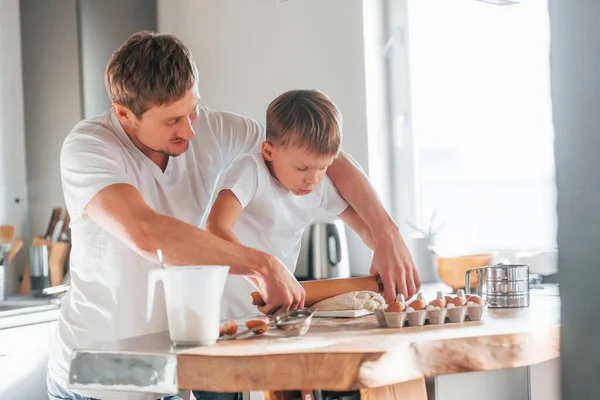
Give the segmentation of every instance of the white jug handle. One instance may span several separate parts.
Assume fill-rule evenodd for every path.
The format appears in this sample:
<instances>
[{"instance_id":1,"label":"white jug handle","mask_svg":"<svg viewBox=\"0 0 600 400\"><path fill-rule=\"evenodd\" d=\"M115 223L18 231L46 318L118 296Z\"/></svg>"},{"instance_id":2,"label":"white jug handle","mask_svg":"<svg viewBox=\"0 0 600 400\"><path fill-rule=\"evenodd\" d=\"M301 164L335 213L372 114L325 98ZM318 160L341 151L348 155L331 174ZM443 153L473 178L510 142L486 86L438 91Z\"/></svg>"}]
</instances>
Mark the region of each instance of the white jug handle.
<instances>
[{"instance_id":1,"label":"white jug handle","mask_svg":"<svg viewBox=\"0 0 600 400\"><path fill-rule=\"evenodd\" d=\"M154 302L156 287L158 281L162 281L163 277L164 269L160 268L161 269L154 269L149 272L148 281L148 289L147 310L147 314L146 319L148 323L151 319L154 308Z\"/></svg>"}]
</instances>

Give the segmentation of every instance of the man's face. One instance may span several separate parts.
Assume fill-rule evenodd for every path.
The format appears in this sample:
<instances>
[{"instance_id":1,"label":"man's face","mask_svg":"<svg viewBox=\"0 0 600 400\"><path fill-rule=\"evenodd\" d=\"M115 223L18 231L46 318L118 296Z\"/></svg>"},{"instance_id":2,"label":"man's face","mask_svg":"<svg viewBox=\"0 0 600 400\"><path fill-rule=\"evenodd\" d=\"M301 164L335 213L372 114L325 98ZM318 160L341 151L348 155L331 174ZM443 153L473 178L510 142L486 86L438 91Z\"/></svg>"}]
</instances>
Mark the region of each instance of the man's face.
<instances>
[{"instance_id":1,"label":"man's face","mask_svg":"<svg viewBox=\"0 0 600 400\"><path fill-rule=\"evenodd\" d=\"M139 119L131 115L128 133L137 146L142 145L142 152L150 151L174 157L181 155L186 151L189 145L189 140L193 138L195 134L193 124L198 116L198 108L199 96L197 90L193 88L184 97L168 105L150 107Z\"/></svg>"}]
</instances>

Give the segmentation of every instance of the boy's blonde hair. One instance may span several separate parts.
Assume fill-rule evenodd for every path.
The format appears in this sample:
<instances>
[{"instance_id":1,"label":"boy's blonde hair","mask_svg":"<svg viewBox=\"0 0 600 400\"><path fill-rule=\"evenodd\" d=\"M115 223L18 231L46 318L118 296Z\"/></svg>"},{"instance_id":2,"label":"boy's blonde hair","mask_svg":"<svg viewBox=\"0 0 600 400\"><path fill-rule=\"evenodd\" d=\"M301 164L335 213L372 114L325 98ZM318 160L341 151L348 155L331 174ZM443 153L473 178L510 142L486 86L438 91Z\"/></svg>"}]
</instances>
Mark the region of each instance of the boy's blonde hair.
<instances>
[{"instance_id":1,"label":"boy's blonde hair","mask_svg":"<svg viewBox=\"0 0 600 400\"><path fill-rule=\"evenodd\" d=\"M316 90L294 90L283 93L269 104L266 115L266 140L275 145L304 147L307 151L323 155L337 155L340 149L342 133L342 120L341 113L332 101L323 93Z\"/></svg>"},{"instance_id":2,"label":"boy's blonde hair","mask_svg":"<svg viewBox=\"0 0 600 400\"><path fill-rule=\"evenodd\" d=\"M105 83L110 100L128 107L139 119L145 111L154 106L167 105L183 98L188 91L197 85L198 79L197 67L189 49L175 36L145 31L134 33L111 57L106 68Z\"/></svg>"}]
</instances>

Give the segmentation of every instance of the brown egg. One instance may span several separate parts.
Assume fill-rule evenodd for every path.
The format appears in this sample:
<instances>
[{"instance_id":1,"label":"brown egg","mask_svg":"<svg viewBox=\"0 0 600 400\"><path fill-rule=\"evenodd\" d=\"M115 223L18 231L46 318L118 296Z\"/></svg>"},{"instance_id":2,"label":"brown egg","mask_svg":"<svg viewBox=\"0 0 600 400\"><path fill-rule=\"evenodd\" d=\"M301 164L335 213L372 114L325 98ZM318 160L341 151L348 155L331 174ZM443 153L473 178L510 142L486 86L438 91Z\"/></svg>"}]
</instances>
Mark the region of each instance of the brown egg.
<instances>
[{"instance_id":1,"label":"brown egg","mask_svg":"<svg viewBox=\"0 0 600 400\"><path fill-rule=\"evenodd\" d=\"M266 319L259 319L257 320L250 320L246 321L246 325L249 330L260 326L265 325L264 328L259 330L254 333L259 334L266 333L269 329L268 323Z\"/></svg>"},{"instance_id":2,"label":"brown egg","mask_svg":"<svg viewBox=\"0 0 600 400\"><path fill-rule=\"evenodd\" d=\"M472 295L468 300L468 302L471 302L479 305L483 305L486 304L485 299L484 301L481 297L474 295Z\"/></svg>"},{"instance_id":3,"label":"brown egg","mask_svg":"<svg viewBox=\"0 0 600 400\"><path fill-rule=\"evenodd\" d=\"M467 301L468 302L471 296L472 295L465 295L465 297Z\"/></svg>"},{"instance_id":4,"label":"brown egg","mask_svg":"<svg viewBox=\"0 0 600 400\"><path fill-rule=\"evenodd\" d=\"M434 307L445 308L446 304L444 300L440 299L433 299L429 304L429 305Z\"/></svg>"},{"instance_id":5,"label":"brown egg","mask_svg":"<svg viewBox=\"0 0 600 400\"><path fill-rule=\"evenodd\" d=\"M467 302L465 297L461 297L457 296L452 299L450 303L452 303L454 306L459 307L466 305Z\"/></svg>"},{"instance_id":6,"label":"brown egg","mask_svg":"<svg viewBox=\"0 0 600 400\"><path fill-rule=\"evenodd\" d=\"M426 304L421 300L415 300L409 304L409 307L416 311L424 310L426 308Z\"/></svg>"},{"instance_id":7,"label":"brown egg","mask_svg":"<svg viewBox=\"0 0 600 400\"><path fill-rule=\"evenodd\" d=\"M403 312L405 309L405 305L399 302L392 302L388 307L386 311L389 312Z\"/></svg>"},{"instance_id":8,"label":"brown egg","mask_svg":"<svg viewBox=\"0 0 600 400\"><path fill-rule=\"evenodd\" d=\"M229 320L225 322L225 323L220 329L220 335L232 335L236 333L238 329L238 327L237 323L233 320Z\"/></svg>"},{"instance_id":9,"label":"brown egg","mask_svg":"<svg viewBox=\"0 0 600 400\"><path fill-rule=\"evenodd\" d=\"M452 301L453 297L448 295L447 295L445 296L444 296L446 304L450 303Z\"/></svg>"}]
</instances>

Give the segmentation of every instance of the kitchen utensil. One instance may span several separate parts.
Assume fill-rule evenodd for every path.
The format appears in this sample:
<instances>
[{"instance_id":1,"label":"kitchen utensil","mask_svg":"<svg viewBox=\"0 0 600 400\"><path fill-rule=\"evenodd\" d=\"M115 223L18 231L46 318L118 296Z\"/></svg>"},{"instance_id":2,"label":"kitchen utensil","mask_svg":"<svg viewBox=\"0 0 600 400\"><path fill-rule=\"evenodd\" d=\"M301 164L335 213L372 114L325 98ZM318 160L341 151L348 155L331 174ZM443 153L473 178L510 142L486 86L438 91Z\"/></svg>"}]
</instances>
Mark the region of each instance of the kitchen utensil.
<instances>
[{"instance_id":1,"label":"kitchen utensil","mask_svg":"<svg viewBox=\"0 0 600 400\"><path fill-rule=\"evenodd\" d=\"M30 260L29 264L30 266L31 290L36 293L40 293L45 288L50 286L49 275L49 249L47 245L43 245L39 246L32 246L29 248Z\"/></svg>"},{"instance_id":2,"label":"kitchen utensil","mask_svg":"<svg viewBox=\"0 0 600 400\"><path fill-rule=\"evenodd\" d=\"M0 301L2 301L6 300L7 294L7 279L6 275L7 275L6 271L7 265L0 264Z\"/></svg>"},{"instance_id":3,"label":"kitchen utensil","mask_svg":"<svg viewBox=\"0 0 600 400\"><path fill-rule=\"evenodd\" d=\"M148 288L147 319L150 320L155 306L155 289L159 279L163 283L169 331L171 341L176 345L207 345L214 344L219 337L221 298L225 284L229 267L223 266L178 266L176 267L158 268L150 271L148 279Z\"/></svg>"},{"instance_id":4,"label":"kitchen utensil","mask_svg":"<svg viewBox=\"0 0 600 400\"><path fill-rule=\"evenodd\" d=\"M11 264L14 259L19 252L22 248L24 244L25 243L21 240L16 240L12 245L10 249L10 251L8 255L8 264Z\"/></svg>"},{"instance_id":5,"label":"kitchen utensil","mask_svg":"<svg viewBox=\"0 0 600 400\"><path fill-rule=\"evenodd\" d=\"M60 240L68 240L69 236L70 226L70 215L66 209L65 211L63 221L62 230L60 234Z\"/></svg>"},{"instance_id":6,"label":"kitchen utensil","mask_svg":"<svg viewBox=\"0 0 600 400\"><path fill-rule=\"evenodd\" d=\"M53 242L49 247L49 268L50 286L56 286L62 284L64 278L65 272L65 264L70 248L70 243L66 242Z\"/></svg>"},{"instance_id":7,"label":"kitchen utensil","mask_svg":"<svg viewBox=\"0 0 600 400\"><path fill-rule=\"evenodd\" d=\"M350 273L348 247L344 224L341 220L323 220L310 225L302 238L302 247L294 274L297 278L307 280L314 280L332 278L341 278L350 277Z\"/></svg>"},{"instance_id":8,"label":"kitchen utensil","mask_svg":"<svg viewBox=\"0 0 600 400\"><path fill-rule=\"evenodd\" d=\"M490 307L497 308L511 308L528 307L530 303L530 293L529 266L523 265L498 264L491 266L474 268L467 271L465 275L465 285L467 293L469 293L470 285L470 276L472 272L477 272L478 277L477 294L485 299ZM486 287L485 298L483 291L483 282L485 280ZM485 277L482 276L485 270Z\"/></svg>"},{"instance_id":9,"label":"kitchen utensil","mask_svg":"<svg viewBox=\"0 0 600 400\"><path fill-rule=\"evenodd\" d=\"M306 309L292 310L276 316L269 322L257 327L231 335L224 335L219 339L224 341L238 339L242 338L260 331L267 327L270 328L275 328L287 336L303 336L310 328L315 311L311 311L305 308Z\"/></svg>"},{"instance_id":10,"label":"kitchen utensil","mask_svg":"<svg viewBox=\"0 0 600 400\"><path fill-rule=\"evenodd\" d=\"M4 225L0 226L0 243L11 243L14 241L15 235L15 227L11 225Z\"/></svg>"},{"instance_id":11,"label":"kitchen utensil","mask_svg":"<svg viewBox=\"0 0 600 400\"><path fill-rule=\"evenodd\" d=\"M56 207L51 210L47 227L44 237L47 240L51 240L55 229L55 227L58 222L61 218L61 217L63 210L61 207Z\"/></svg>"},{"instance_id":12,"label":"kitchen utensil","mask_svg":"<svg viewBox=\"0 0 600 400\"><path fill-rule=\"evenodd\" d=\"M159 263L160 267L164 269L164 263L163 254L161 249L158 249L157 252L157 256Z\"/></svg>"},{"instance_id":13,"label":"kitchen utensil","mask_svg":"<svg viewBox=\"0 0 600 400\"><path fill-rule=\"evenodd\" d=\"M12 243L4 243L0 242L0 265L4 265L7 264L9 256L11 251L12 245Z\"/></svg>"},{"instance_id":14,"label":"kitchen utensil","mask_svg":"<svg viewBox=\"0 0 600 400\"><path fill-rule=\"evenodd\" d=\"M70 284L62 284L60 285L46 288L42 290L42 294L47 295L54 295L67 292L70 287Z\"/></svg>"},{"instance_id":15,"label":"kitchen utensil","mask_svg":"<svg viewBox=\"0 0 600 400\"><path fill-rule=\"evenodd\" d=\"M325 299L333 297L347 292L368 290L379 293L383 292L383 285L379 276L368 276L370 277L350 278L343 278L308 281L300 282L306 293L305 306L309 307ZM262 297L259 292L253 292L250 299L251 303L256 306L262 306L266 305Z\"/></svg>"},{"instance_id":16,"label":"kitchen utensil","mask_svg":"<svg viewBox=\"0 0 600 400\"><path fill-rule=\"evenodd\" d=\"M471 255L455 257L436 257L438 266L438 272L442 282L456 290L460 289L464 289L465 281L465 273L470 270L480 267L483 267L491 264L493 258L493 254L478 254L474 255ZM478 282L477 278L469 282L475 287Z\"/></svg>"}]
</instances>

